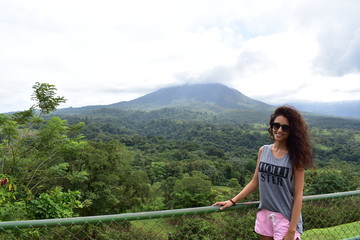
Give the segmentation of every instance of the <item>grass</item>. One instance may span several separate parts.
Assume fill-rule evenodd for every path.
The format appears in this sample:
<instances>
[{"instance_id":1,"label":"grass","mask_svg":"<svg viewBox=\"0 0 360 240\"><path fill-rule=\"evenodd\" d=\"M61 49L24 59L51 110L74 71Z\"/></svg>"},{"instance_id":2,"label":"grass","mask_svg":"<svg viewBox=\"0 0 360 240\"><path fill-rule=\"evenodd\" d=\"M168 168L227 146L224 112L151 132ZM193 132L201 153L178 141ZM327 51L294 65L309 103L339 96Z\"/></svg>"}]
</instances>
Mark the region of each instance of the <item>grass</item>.
<instances>
[{"instance_id":1,"label":"grass","mask_svg":"<svg viewBox=\"0 0 360 240\"><path fill-rule=\"evenodd\" d=\"M350 238L357 237L359 236L360 222L359 220L358 222L350 223L337 226L328 228L318 229L312 229L308 231L307 231L302 235L302 239L305 240L317 239L318 240L333 240L346 239Z\"/></svg>"},{"instance_id":2,"label":"grass","mask_svg":"<svg viewBox=\"0 0 360 240\"><path fill-rule=\"evenodd\" d=\"M324 151L328 151L332 150L332 148L318 143L318 144L315 145L316 148Z\"/></svg>"},{"instance_id":3,"label":"grass","mask_svg":"<svg viewBox=\"0 0 360 240\"><path fill-rule=\"evenodd\" d=\"M224 186L212 186L212 189L218 191L226 192L230 192L232 189L230 187Z\"/></svg>"},{"instance_id":4,"label":"grass","mask_svg":"<svg viewBox=\"0 0 360 240\"><path fill-rule=\"evenodd\" d=\"M132 221L131 223L133 227L139 230L144 229L142 230L154 232L161 239L167 239L168 233L176 231L175 230L175 226L170 224L166 218L160 218L158 219L152 219L146 220L146 222L143 221L145 220L139 221ZM146 228L143 227L146 226Z\"/></svg>"}]
</instances>

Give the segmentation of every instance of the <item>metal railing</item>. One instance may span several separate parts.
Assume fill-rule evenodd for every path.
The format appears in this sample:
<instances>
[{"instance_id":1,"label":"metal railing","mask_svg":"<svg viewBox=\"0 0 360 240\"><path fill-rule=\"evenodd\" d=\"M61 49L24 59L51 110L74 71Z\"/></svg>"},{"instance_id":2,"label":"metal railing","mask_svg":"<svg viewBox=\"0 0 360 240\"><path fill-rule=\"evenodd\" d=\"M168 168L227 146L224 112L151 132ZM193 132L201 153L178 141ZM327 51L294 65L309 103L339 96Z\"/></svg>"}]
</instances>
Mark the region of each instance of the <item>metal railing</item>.
<instances>
[{"instance_id":1,"label":"metal railing","mask_svg":"<svg viewBox=\"0 0 360 240\"><path fill-rule=\"evenodd\" d=\"M0 222L0 240L5 239L103 239L167 239L171 240L178 239L259 239L253 231L256 212L259 202L245 202L221 211L216 207L211 206L192 208L120 214L84 217L19 221ZM360 191L347 192L309 196L305 196L302 212L305 232L301 239L357 239L360 235Z\"/></svg>"}]
</instances>

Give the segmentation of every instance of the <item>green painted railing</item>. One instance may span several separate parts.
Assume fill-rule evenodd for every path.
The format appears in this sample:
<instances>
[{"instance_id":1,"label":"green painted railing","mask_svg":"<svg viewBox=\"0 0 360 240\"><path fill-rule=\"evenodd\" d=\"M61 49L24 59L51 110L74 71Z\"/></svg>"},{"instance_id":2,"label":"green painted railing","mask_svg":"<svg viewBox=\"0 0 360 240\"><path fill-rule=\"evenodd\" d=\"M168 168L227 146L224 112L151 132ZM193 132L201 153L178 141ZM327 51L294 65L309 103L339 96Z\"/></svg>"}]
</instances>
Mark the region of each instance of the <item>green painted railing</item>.
<instances>
[{"instance_id":1,"label":"green painted railing","mask_svg":"<svg viewBox=\"0 0 360 240\"><path fill-rule=\"evenodd\" d=\"M249 209L254 209L258 206L259 202L246 202L244 203L239 203L234 206L223 211L219 210L219 207L210 206L182 209L143 212L95 216L57 219L30 220L22 221L16 221L0 222L0 239L8 239L1 236L4 236L14 234L19 234L19 231L29 229L38 229L45 228L47 229L59 227L73 226L84 226L114 224L112 223L130 222L142 220L150 220L168 218L179 218L187 216L192 216L192 219L199 216L203 217L214 213L227 212L234 212L243 213ZM304 206L304 211L313 212L322 209L323 214L332 214L328 212L337 211L339 204L344 204L344 203L334 201L339 198L349 198L352 200L345 203L346 204L354 204L353 208L354 214L358 215L352 218L355 222L360 221L358 216L360 211L360 190L354 191L317 195L307 196L303 196ZM324 206L328 207L330 204L334 204L334 208L324 211ZM360 236L360 229L357 229L357 232L353 233L352 237ZM66 237L63 239L78 239L75 234L71 234L72 238ZM170 227L176 230L177 226L173 224ZM306 204L308 202L312 202L307 209ZM103 239L101 238L93 238L89 237L85 239ZM140 227L144 232L147 227ZM177 239L176 237L172 238L168 237L167 239ZM159 235L163 236L159 239L165 239L162 234ZM219 222L218 217L213 217ZM198 238L201 239L213 239L211 238ZM177 224L183 224L182 220ZM38 238L34 237L34 239L40 239L40 237ZM348 238L352 240L356 238ZM62 239L61 237L55 239Z\"/></svg>"}]
</instances>

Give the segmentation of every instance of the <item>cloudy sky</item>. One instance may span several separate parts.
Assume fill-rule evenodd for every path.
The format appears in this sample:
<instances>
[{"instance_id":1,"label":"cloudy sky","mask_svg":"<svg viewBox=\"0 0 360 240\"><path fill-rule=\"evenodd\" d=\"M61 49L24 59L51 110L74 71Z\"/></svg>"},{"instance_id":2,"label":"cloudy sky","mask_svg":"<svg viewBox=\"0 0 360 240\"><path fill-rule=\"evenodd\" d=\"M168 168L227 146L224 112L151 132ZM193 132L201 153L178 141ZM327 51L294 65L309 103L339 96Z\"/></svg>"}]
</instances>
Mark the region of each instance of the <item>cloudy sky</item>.
<instances>
[{"instance_id":1,"label":"cloudy sky","mask_svg":"<svg viewBox=\"0 0 360 240\"><path fill-rule=\"evenodd\" d=\"M60 96L64 96L68 101L60 107L74 107L107 104L131 100L164 87L195 83L222 83L252 98L273 104L280 104L296 101L339 101L360 100L360 0L220 0L150 0L104 0L100 1L88 0L0 0L0 112L26 110L33 104L31 100L32 86L37 82L55 84Z\"/></svg>"}]
</instances>

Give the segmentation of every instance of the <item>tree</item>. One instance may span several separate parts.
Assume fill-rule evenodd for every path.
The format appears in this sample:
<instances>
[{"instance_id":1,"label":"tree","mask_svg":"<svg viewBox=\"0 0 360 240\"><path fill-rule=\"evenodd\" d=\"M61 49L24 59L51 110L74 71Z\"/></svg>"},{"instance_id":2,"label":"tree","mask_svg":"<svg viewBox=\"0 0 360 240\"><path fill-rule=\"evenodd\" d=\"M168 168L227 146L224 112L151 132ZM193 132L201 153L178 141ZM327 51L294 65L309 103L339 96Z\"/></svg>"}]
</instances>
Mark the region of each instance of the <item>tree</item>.
<instances>
[{"instance_id":1,"label":"tree","mask_svg":"<svg viewBox=\"0 0 360 240\"><path fill-rule=\"evenodd\" d=\"M69 128L66 121L55 117L46 122L41 115L48 114L55 110L59 104L67 101L62 97L55 96L56 89L54 85L43 83L36 83L33 87L34 91L32 99L37 102L28 110L8 115L0 114L0 136L1 176L8 181L0 190L0 194L2 197L0 204L2 220L20 220L24 218L61 217L73 216L73 209L83 207L79 201L80 193L75 191L62 192L61 188L49 184L49 193L40 192L47 190L44 183L48 183L50 178L63 177L68 165L62 161L62 157L60 153L62 148L73 141L67 136L68 130L73 131L75 128ZM74 141L81 141L80 137Z\"/></svg>"},{"instance_id":2,"label":"tree","mask_svg":"<svg viewBox=\"0 0 360 240\"><path fill-rule=\"evenodd\" d=\"M29 209L29 215L37 219L63 218L70 217L74 216L74 210L77 208L83 208L82 204L80 201L80 192L76 191L63 192L60 187L56 187L47 193L41 193L38 198L33 199L29 201L27 208Z\"/></svg>"},{"instance_id":3,"label":"tree","mask_svg":"<svg viewBox=\"0 0 360 240\"><path fill-rule=\"evenodd\" d=\"M305 190L306 195L322 194L339 192L346 191L355 190L357 186L354 182L351 177L349 177L347 173L336 169L327 168L329 169L323 168L325 169L312 170L308 170L306 179L307 179Z\"/></svg>"},{"instance_id":4,"label":"tree","mask_svg":"<svg viewBox=\"0 0 360 240\"><path fill-rule=\"evenodd\" d=\"M149 172L149 176L151 179L152 183L161 181L161 180L165 178L166 172L166 164L163 162L152 162L150 166Z\"/></svg>"},{"instance_id":5,"label":"tree","mask_svg":"<svg viewBox=\"0 0 360 240\"><path fill-rule=\"evenodd\" d=\"M174 208L186 208L204 206L209 205L213 202L215 197L215 193L211 189L211 181L207 180L207 176L197 171L193 171L191 175L185 174L183 178L176 181L174 186L173 193Z\"/></svg>"},{"instance_id":6,"label":"tree","mask_svg":"<svg viewBox=\"0 0 360 240\"><path fill-rule=\"evenodd\" d=\"M240 184L239 184L237 179L235 178L231 178L228 182L227 186L231 188L240 189Z\"/></svg>"},{"instance_id":7,"label":"tree","mask_svg":"<svg viewBox=\"0 0 360 240\"><path fill-rule=\"evenodd\" d=\"M133 154L127 149L125 145L116 140L105 143L101 142L88 142L84 147L82 151L78 152L78 156L72 159L68 159L69 168L69 172L86 173L86 177L81 182L68 180L66 185L69 189L81 191L84 198L87 201L86 208L82 209L82 215L93 215L104 214L121 213L136 207L148 200L151 195L151 190L150 181L145 171L133 169L130 164L133 158Z\"/></svg>"},{"instance_id":8,"label":"tree","mask_svg":"<svg viewBox=\"0 0 360 240\"><path fill-rule=\"evenodd\" d=\"M32 96L32 100L36 101L36 104L31 108L36 109L38 108L40 111L40 115L44 114L48 114L56 110L56 109L60 104L61 103L65 103L66 101L65 97L56 96L56 90L57 90L55 86L50 84L36 82L34 86L33 87L34 91Z\"/></svg>"},{"instance_id":9,"label":"tree","mask_svg":"<svg viewBox=\"0 0 360 240\"><path fill-rule=\"evenodd\" d=\"M36 131L35 128L40 126L44 120L40 117L44 114L47 114L55 110L60 103L66 102L64 97L55 96L56 87L50 84L37 82L33 87L34 91L32 99L37 102L28 110L22 112L18 112L11 115L0 114L0 147L2 151L1 165L0 163L2 173L11 174L9 175L22 173L20 164L27 161L26 156L36 150L35 146L31 144Z\"/></svg>"}]
</instances>

